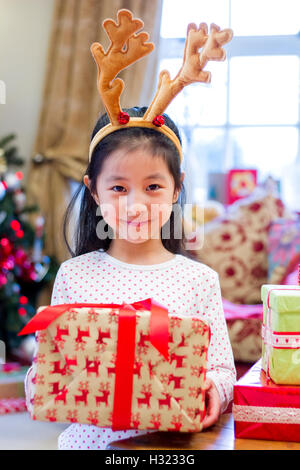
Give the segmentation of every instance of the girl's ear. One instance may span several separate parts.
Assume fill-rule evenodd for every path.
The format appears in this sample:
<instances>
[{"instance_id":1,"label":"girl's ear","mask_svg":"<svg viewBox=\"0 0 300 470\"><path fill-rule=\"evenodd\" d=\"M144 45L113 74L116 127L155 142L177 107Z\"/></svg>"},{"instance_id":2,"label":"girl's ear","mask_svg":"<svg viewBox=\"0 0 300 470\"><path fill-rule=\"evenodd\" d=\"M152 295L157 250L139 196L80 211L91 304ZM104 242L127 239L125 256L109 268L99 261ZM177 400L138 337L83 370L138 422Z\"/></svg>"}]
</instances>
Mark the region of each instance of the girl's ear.
<instances>
[{"instance_id":1,"label":"girl's ear","mask_svg":"<svg viewBox=\"0 0 300 470\"><path fill-rule=\"evenodd\" d=\"M100 205L99 199L98 199L97 195L95 195L91 192L90 187L90 183L91 183L89 178L88 175L84 175L83 180L84 185L89 189L91 195L95 201L97 205Z\"/></svg>"},{"instance_id":2,"label":"girl's ear","mask_svg":"<svg viewBox=\"0 0 300 470\"><path fill-rule=\"evenodd\" d=\"M90 181L88 175L84 175L83 180L84 185L89 189L90 189Z\"/></svg>"},{"instance_id":3,"label":"girl's ear","mask_svg":"<svg viewBox=\"0 0 300 470\"><path fill-rule=\"evenodd\" d=\"M173 199L173 203L176 203L178 199L180 191L182 190L180 189L176 189L178 190L175 190ZM185 173L186 172L182 171L181 176L181 185L183 182L185 177Z\"/></svg>"}]
</instances>

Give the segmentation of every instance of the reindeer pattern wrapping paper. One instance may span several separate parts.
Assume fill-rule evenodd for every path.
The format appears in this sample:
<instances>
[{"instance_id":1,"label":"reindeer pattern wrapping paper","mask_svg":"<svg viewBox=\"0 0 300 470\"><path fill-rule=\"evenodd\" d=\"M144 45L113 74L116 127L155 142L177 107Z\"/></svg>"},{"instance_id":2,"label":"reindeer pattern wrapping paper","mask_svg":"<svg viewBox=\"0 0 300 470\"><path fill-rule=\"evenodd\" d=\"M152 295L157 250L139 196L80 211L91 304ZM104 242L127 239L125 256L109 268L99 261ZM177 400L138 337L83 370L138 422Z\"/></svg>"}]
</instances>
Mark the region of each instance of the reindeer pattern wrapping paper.
<instances>
[{"instance_id":1,"label":"reindeer pattern wrapping paper","mask_svg":"<svg viewBox=\"0 0 300 470\"><path fill-rule=\"evenodd\" d=\"M70 308L44 330L38 332L38 352L33 364L31 392L29 410L32 418L36 420L91 424L102 427L112 427L113 423L118 327L120 308L90 306L84 305ZM206 362L210 336L209 326L199 318L168 315L169 329L168 347L170 356L168 362L149 340L149 324L151 312L144 307L135 312L136 321L130 424L126 429L145 429L190 432L201 431L205 410L205 404L203 387L206 373ZM125 390L121 390L121 400L118 404L121 411L124 404Z\"/></svg>"}]
</instances>

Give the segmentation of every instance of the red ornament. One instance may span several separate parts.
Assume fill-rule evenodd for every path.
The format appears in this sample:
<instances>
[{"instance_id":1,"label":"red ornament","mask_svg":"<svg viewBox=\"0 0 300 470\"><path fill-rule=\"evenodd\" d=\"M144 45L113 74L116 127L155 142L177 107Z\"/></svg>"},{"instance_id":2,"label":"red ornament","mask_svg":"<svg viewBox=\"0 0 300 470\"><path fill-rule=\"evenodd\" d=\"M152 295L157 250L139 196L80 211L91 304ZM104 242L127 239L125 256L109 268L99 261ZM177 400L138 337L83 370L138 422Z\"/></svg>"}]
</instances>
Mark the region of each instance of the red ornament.
<instances>
[{"instance_id":1,"label":"red ornament","mask_svg":"<svg viewBox=\"0 0 300 470\"><path fill-rule=\"evenodd\" d=\"M21 316L25 316L26 314L27 313L25 308L21 307L18 309L18 314Z\"/></svg>"},{"instance_id":2,"label":"red ornament","mask_svg":"<svg viewBox=\"0 0 300 470\"><path fill-rule=\"evenodd\" d=\"M8 239L6 238L2 238L0 241L0 243L2 247L6 247L9 246L10 243Z\"/></svg>"},{"instance_id":3,"label":"red ornament","mask_svg":"<svg viewBox=\"0 0 300 470\"><path fill-rule=\"evenodd\" d=\"M29 279L33 281L37 281L38 278L36 273L33 271L32 270L29 274Z\"/></svg>"},{"instance_id":4,"label":"red ornament","mask_svg":"<svg viewBox=\"0 0 300 470\"><path fill-rule=\"evenodd\" d=\"M24 233L23 230L17 230L16 232L16 236L19 238L23 238L24 237Z\"/></svg>"},{"instance_id":5,"label":"red ornament","mask_svg":"<svg viewBox=\"0 0 300 470\"><path fill-rule=\"evenodd\" d=\"M27 254L26 253L23 249L20 248L16 250L15 255L15 259L17 264L21 266L27 258Z\"/></svg>"},{"instance_id":6,"label":"red ornament","mask_svg":"<svg viewBox=\"0 0 300 470\"><path fill-rule=\"evenodd\" d=\"M14 261L11 259L6 259L5 261L1 262L1 267L6 270L8 271L13 269L15 264L14 265Z\"/></svg>"},{"instance_id":7,"label":"red ornament","mask_svg":"<svg viewBox=\"0 0 300 470\"><path fill-rule=\"evenodd\" d=\"M0 288L6 284L7 282L6 276L2 274L0 274Z\"/></svg>"},{"instance_id":8,"label":"red ornament","mask_svg":"<svg viewBox=\"0 0 300 470\"><path fill-rule=\"evenodd\" d=\"M28 300L26 296L20 296L19 301L20 304L24 305L28 303Z\"/></svg>"},{"instance_id":9,"label":"red ornament","mask_svg":"<svg viewBox=\"0 0 300 470\"><path fill-rule=\"evenodd\" d=\"M13 250L13 244L6 238L2 238L0 241L0 246L2 253L6 256L8 256Z\"/></svg>"},{"instance_id":10,"label":"red ornament","mask_svg":"<svg viewBox=\"0 0 300 470\"><path fill-rule=\"evenodd\" d=\"M152 122L156 127L160 127L165 124L165 120L163 116L161 115L157 115L159 116L156 116Z\"/></svg>"},{"instance_id":11,"label":"red ornament","mask_svg":"<svg viewBox=\"0 0 300 470\"><path fill-rule=\"evenodd\" d=\"M10 224L12 229L16 231L20 230L21 226L19 222L16 220L12 220Z\"/></svg>"},{"instance_id":12,"label":"red ornament","mask_svg":"<svg viewBox=\"0 0 300 470\"><path fill-rule=\"evenodd\" d=\"M123 125L127 124L129 122L130 118L129 114L125 112L120 112L118 116L118 122Z\"/></svg>"}]
</instances>

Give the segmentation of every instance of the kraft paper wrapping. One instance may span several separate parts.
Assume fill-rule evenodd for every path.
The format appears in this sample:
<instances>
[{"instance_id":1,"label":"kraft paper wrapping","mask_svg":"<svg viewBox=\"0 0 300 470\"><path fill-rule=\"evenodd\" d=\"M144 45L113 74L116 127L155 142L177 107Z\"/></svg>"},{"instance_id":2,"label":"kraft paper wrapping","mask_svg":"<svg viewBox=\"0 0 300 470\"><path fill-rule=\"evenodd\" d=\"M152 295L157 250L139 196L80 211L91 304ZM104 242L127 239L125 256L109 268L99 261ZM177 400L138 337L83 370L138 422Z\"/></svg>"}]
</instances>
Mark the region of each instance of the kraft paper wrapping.
<instances>
[{"instance_id":1,"label":"kraft paper wrapping","mask_svg":"<svg viewBox=\"0 0 300 470\"><path fill-rule=\"evenodd\" d=\"M288 335L292 338L297 338L297 332L300 336L300 287L291 285L287 286L281 285L263 285L261 291L263 306L263 321L264 325L268 324L268 307L267 302L270 291L269 302L270 312L269 314L270 324L268 325L272 331L280 333L286 338ZM300 347L289 347L288 341L286 347L282 348L269 346L269 351L264 339L262 345L262 366L264 370L276 384L300 385ZM295 341L292 342L295 346Z\"/></svg>"},{"instance_id":2,"label":"kraft paper wrapping","mask_svg":"<svg viewBox=\"0 0 300 470\"><path fill-rule=\"evenodd\" d=\"M112 427L119 312L117 308L91 308L82 306L78 308L71 308L50 324L46 330L38 332L38 352L33 365L30 404L29 411L33 419L44 421L75 422L93 424L102 427ZM207 353L210 337L210 330L208 325L198 318L169 315L169 362L149 341L149 326L150 314L149 310L138 310L136 314L135 356L133 372L133 385L130 429L148 429L189 432L201 431L205 410L205 395L203 388L206 372Z\"/></svg>"}]
</instances>

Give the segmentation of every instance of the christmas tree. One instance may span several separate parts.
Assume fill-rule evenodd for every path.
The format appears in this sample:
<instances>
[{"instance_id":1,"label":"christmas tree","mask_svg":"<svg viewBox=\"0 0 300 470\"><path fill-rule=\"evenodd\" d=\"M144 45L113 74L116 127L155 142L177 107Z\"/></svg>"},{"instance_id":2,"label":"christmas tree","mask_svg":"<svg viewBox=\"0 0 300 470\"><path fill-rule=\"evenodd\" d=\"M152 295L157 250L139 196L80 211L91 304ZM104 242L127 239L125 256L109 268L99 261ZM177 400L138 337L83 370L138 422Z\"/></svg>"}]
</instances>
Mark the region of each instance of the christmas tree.
<instances>
[{"instance_id":1,"label":"christmas tree","mask_svg":"<svg viewBox=\"0 0 300 470\"><path fill-rule=\"evenodd\" d=\"M0 339L4 342L6 350L6 359L17 350L24 338L17 336L19 332L35 313L37 297L41 289L55 277L58 267L56 259L43 254L44 233L43 229L44 221L37 206L26 206L26 193L22 184L23 174L19 169L24 163L24 159L19 156L17 148L14 144L16 136L12 134L0 139ZM35 225L30 224L29 213L36 213Z\"/></svg>"}]
</instances>

